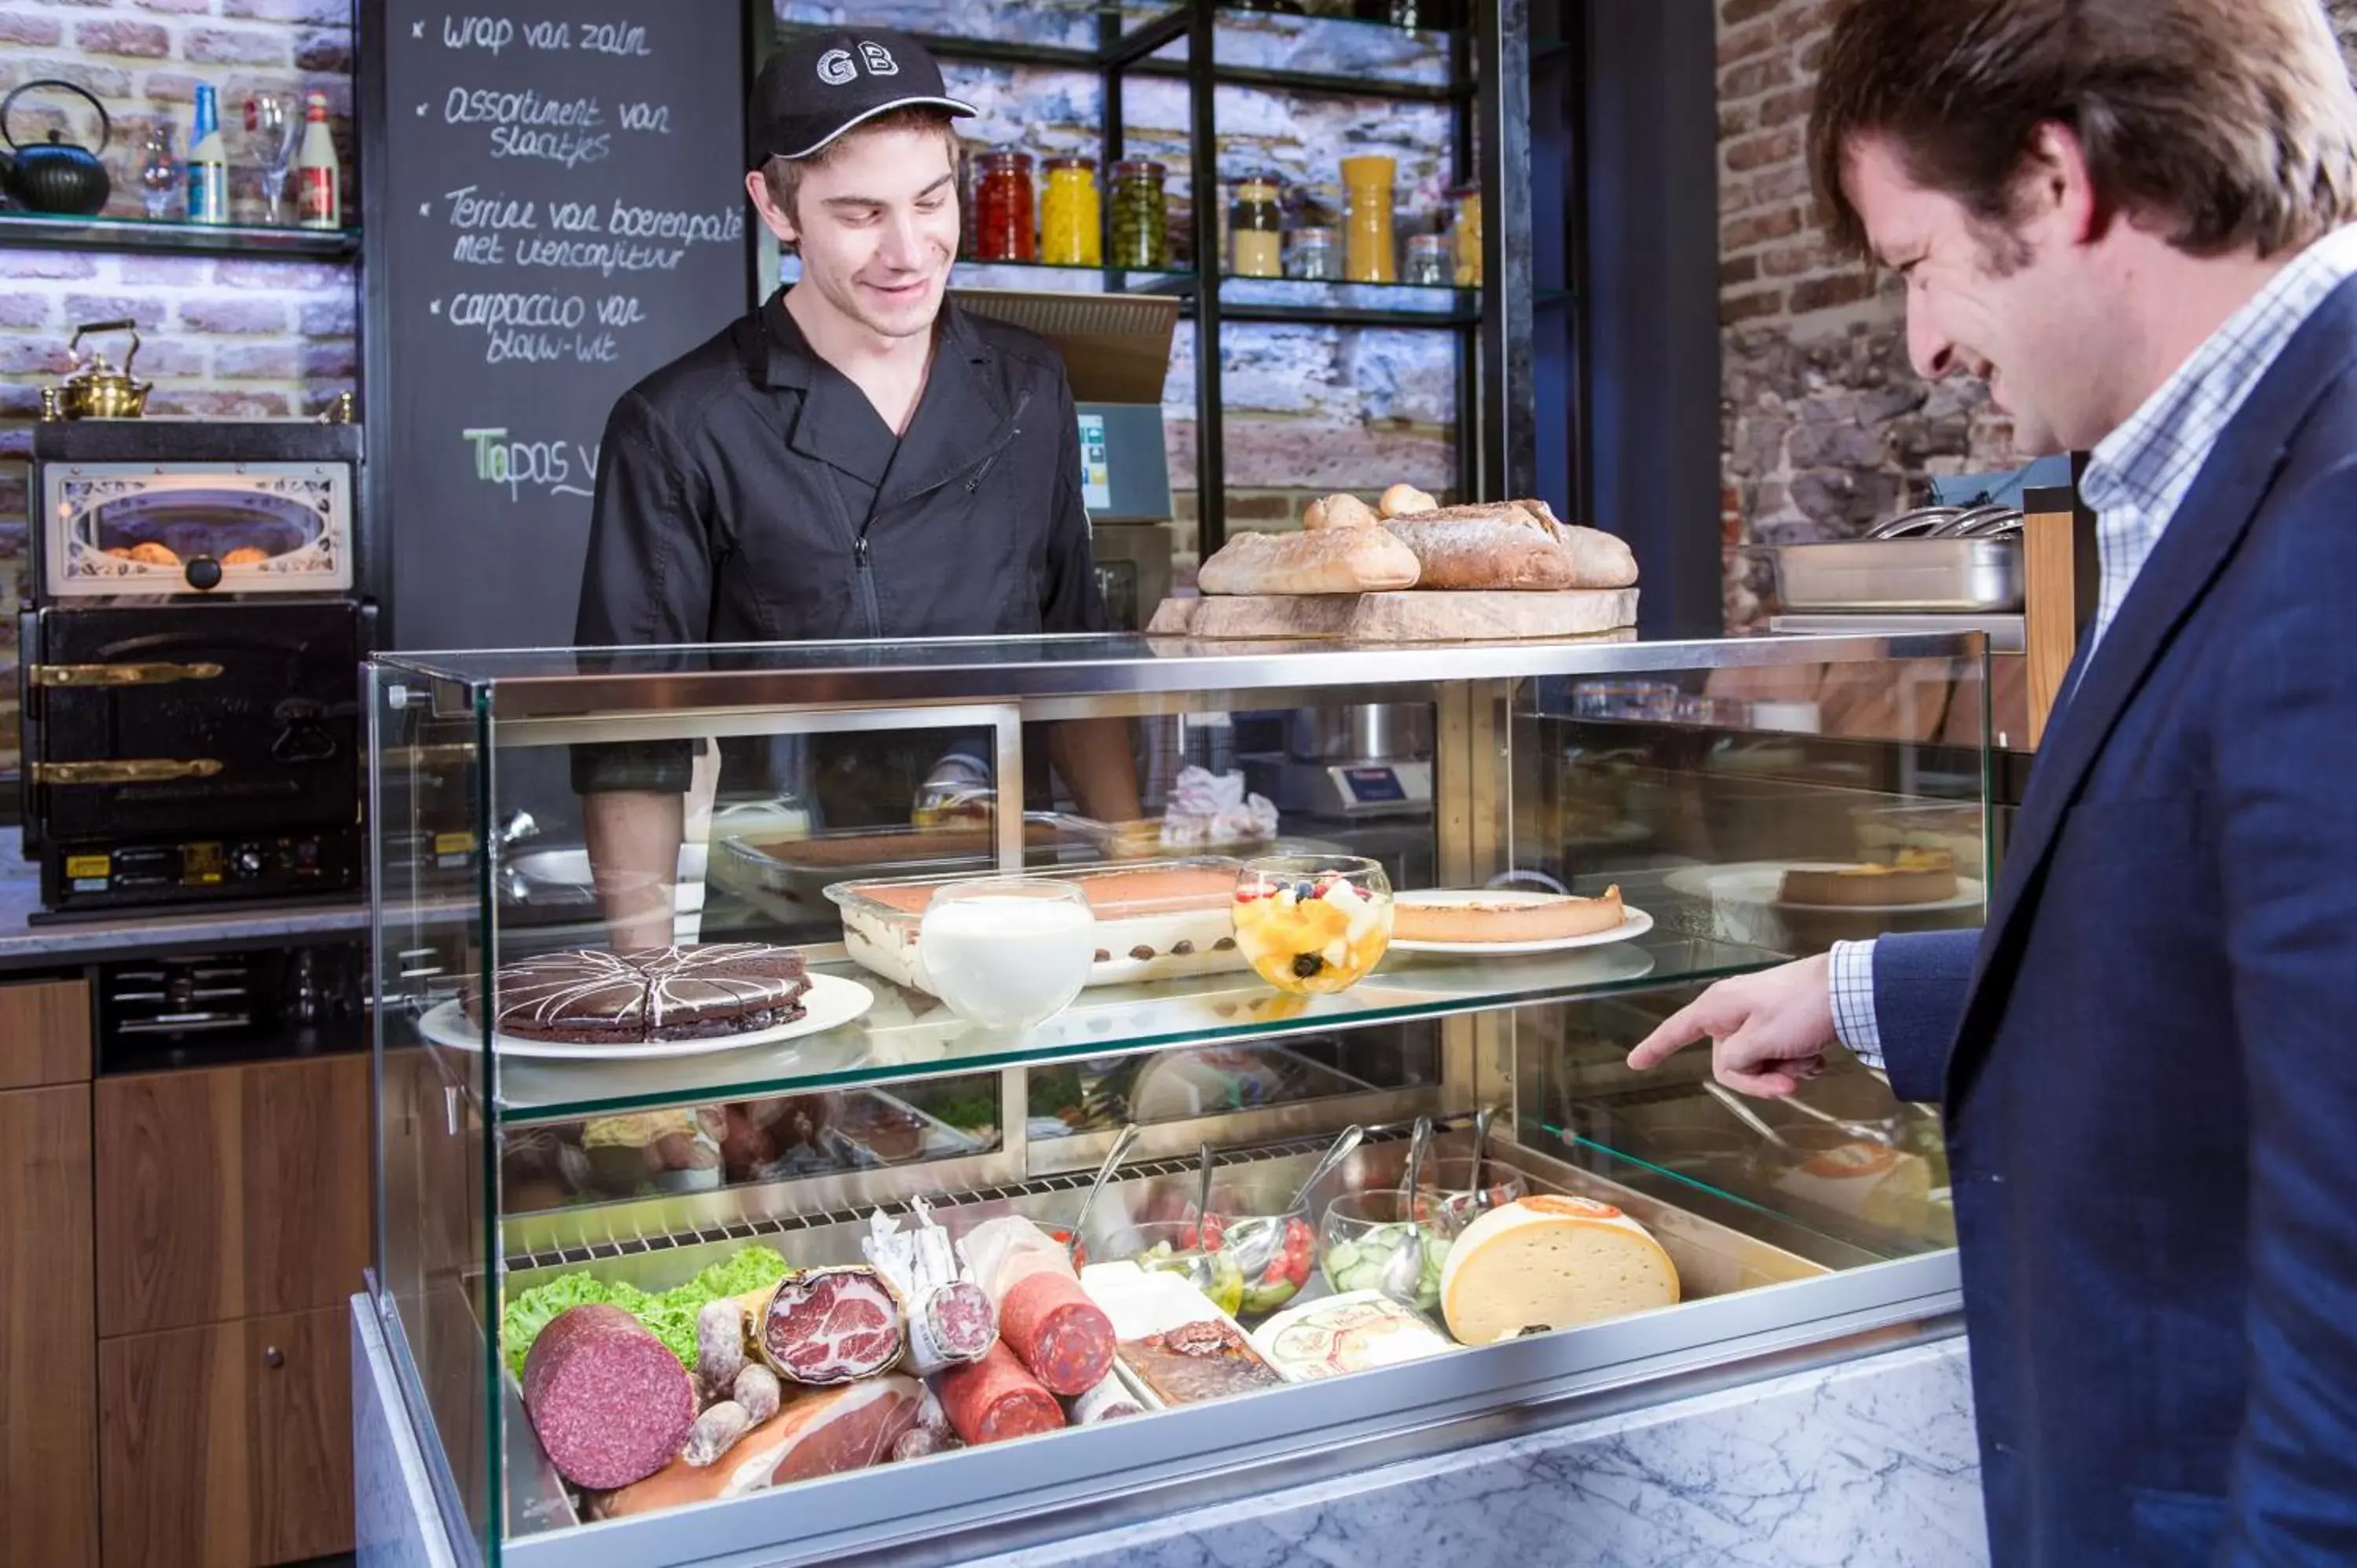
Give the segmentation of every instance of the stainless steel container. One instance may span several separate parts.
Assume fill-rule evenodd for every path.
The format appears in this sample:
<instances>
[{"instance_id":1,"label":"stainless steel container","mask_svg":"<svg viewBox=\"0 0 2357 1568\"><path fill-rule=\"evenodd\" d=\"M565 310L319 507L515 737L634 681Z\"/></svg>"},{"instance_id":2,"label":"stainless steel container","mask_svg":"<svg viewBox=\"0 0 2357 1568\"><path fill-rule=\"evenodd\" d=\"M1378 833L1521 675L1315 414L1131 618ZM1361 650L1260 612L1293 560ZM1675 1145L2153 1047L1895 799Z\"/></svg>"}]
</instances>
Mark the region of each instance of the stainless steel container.
<instances>
[{"instance_id":1,"label":"stainless steel container","mask_svg":"<svg viewBox=\"0 0 2357 1568\"><path fill-rule=\"evenodd\" d=\"M1291 716L1288 732L1289 752L1295 760L1308 762L1405 761L1430 757L1434 743L1433 710L1423 703L1340 705L1297 710Z\"/></svg>"},{"instance_id":2,"label":"stainless steel container","mask_svg":"<svg viewBox=\"0 0 2357 1568\"><path fill-rule=\"evenodd\" d=\"M2018 538L1907 538L1778 546L1772 549L1780 601L1785 609L1796 612L1919 612L2000 615L2023 608L2022 550Z\"/></svg>"}]
</instances>

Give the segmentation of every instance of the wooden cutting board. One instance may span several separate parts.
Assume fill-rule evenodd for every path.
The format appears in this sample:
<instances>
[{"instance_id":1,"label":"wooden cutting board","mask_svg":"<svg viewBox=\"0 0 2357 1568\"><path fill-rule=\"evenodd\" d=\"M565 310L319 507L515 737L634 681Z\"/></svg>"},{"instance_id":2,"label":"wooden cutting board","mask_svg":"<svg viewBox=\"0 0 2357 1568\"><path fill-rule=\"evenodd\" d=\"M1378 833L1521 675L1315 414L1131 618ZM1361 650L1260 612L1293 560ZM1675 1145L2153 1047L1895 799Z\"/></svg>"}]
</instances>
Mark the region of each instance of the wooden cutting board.
<instances>
[{"instance_id":1,"label":"wooden cutting board","mask_svg":"<svg viewBox=\"0 0 2357 1568\"><path fill-rule=\"evenodd\" d=\"M1589 635L1635 625L1639 589L1631 588L1550 592L1411 591L1340 596L1222 596L1164 600L1148 628L1150 634L1213 639L1335 638L1373 641L1494 640Z\"/></svg>"}]
</instances>

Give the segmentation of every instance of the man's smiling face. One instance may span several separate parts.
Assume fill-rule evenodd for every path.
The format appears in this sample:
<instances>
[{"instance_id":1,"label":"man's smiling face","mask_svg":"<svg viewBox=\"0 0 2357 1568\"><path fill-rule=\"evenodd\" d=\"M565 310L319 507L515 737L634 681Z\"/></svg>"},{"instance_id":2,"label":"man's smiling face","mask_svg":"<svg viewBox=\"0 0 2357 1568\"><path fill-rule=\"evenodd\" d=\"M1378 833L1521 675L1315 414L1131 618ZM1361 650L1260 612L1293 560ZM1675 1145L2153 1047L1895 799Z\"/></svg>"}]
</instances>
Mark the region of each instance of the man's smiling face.
<instances>
[{"instance_id":1,"label":"man's smiling face","mask_svg":"<svg viewBox=\"0 0 2357 1568\"><path fill-rule=\"evenodd\" d=\"M791 216L775 209L759 188L754 191L773 231L799 248L803 279L834 312L883 338L908 338L930 331L941 307L962 233L956 168L949 138L935 128L886 127L851 133L841 146L802 173Z\"/></svg>"}]
</instances>

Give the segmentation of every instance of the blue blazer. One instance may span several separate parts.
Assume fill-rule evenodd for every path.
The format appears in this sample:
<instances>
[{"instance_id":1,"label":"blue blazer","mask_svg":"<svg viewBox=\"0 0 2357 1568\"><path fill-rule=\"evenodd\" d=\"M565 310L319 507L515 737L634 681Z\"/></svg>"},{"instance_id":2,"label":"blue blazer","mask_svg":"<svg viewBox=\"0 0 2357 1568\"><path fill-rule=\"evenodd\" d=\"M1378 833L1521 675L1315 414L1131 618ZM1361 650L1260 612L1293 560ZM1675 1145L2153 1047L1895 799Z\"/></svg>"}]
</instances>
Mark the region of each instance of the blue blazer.
<instances>
[{"instance_id":1,"label":"blue blazer","mask_svg":"<svg viewBox=\"0 0 2357 1568\"><path fill-rule=\"evenodd\" d=\"M2357 282L2306 323L2217 444L2176 516L2046 734L1985 931L1884 939L1875 955L1878 1017L1895 1089L1904 1098L1944 1102L1993 1549L1997 1565L2357 1564Z\"/></svg>"}]
</instances>

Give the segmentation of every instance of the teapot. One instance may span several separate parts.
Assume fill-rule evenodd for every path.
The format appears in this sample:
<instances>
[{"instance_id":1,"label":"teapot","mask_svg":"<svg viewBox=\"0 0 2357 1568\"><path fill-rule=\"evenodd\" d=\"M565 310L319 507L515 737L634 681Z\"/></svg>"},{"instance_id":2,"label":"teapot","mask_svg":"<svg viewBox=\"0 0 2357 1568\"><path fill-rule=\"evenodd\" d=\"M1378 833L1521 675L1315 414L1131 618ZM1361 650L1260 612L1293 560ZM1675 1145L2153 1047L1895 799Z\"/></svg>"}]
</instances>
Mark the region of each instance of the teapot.
<instances>
[{"instance_id":1,"label":"teapot","mask_svg":"<svg viewBox=\"0 0 2357 1568\"><path fill-rule=\"evenodd\" d=\"M103 208L111 192L111 179L99 156L111 140L111 122L102 104L92 93L72 82L51 79L23 83L0 102L0 138L16 156L0 158L0 186L23 207L34 212L92 216ZM97 151L64 142L61 133L52 128L46 142L23 146L7 131L7 113L24 93L44 88L60 88L83 97L98 111L102 136Z\"/></svg>"},{"instance_id":2,"label":"teapot","mask_svg":"<svg viewBox=\"0 0 2357 1568\"><path fill-rule=\"evenodd\" d=\"M88 362L72 371L59 385L41 389L42 419L47 422L89 418L128 419L142 417L152 383L135 381L129 373L140 344L134 321L128 319L77 327L69 350L79 360L79 346L85 334L118 331L129 332L132 344L120 372L111 367L102 350L94 349Z\"/></svg>"}]
</instances>

